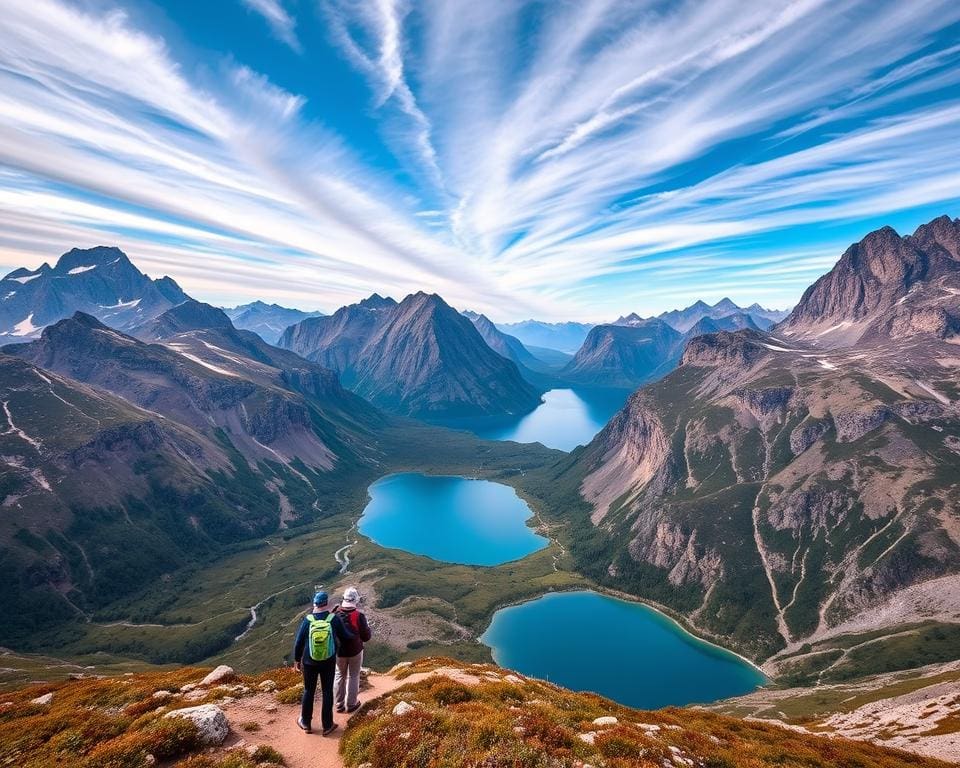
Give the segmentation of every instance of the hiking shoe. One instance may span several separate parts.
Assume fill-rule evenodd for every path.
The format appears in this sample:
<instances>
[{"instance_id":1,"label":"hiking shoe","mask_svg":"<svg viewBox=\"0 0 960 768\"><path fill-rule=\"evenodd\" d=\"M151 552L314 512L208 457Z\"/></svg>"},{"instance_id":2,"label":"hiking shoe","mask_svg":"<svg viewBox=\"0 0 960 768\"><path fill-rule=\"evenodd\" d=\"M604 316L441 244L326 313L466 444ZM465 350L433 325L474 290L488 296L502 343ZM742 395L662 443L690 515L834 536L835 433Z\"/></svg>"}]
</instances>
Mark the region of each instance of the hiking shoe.
<instances>
[{"instance_id":1,"label":"hiking shoe","mask_svg":"<svg viewBox=\"0 0 960 768\"><path fill-rule=\"evenodd\" d=\"M303 722L302 718L298 718L297 725L304 731L309 734L312 733L311 726Z\"/></svg>"},{"instance_id":2,"label":"hiking shoe","mask_svg":"<svg viewBox=\"0 0 960 768\"><path fill-rule=\"evenodd\" d=\"M345 707L342 705L338 705L334 710L338 713L343 713L347 711Z\"/></svg>"},{"instance_id":3,"label":"hiking shoe","mask_svg":"<svg viewBox=\"0 0 960 768\"><path fill-rule=\"evenodd\" d=\"M338 724L334 723L329 727L323 729L322 734L324 737L334 732L338 728Z\"/></svg>"},{"instance_id":4,"label":"hiking shoe","mask_svg":"<svg viewBox=\"0 0 960 768\"><path fill-rule=\"evenodd\" d=\"M345 713L352 713L359 709L362 705L360 701L355 704L347 707L345 711L347 712Z\"/></svg>"}]
</instances>

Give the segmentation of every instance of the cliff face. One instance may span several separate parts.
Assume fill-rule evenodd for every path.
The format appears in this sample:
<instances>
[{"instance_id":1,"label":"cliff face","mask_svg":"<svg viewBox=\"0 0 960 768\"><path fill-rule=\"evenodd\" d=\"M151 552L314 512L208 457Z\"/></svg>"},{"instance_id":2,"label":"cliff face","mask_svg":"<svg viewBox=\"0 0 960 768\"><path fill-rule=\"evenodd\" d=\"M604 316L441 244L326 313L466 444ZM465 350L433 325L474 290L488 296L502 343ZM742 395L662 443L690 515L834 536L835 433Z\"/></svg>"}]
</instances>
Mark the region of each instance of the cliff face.
<instances>
[{"instance_id":1,"label":"cliff face","mask_svg":"<svg viewBox=\"0 0 960 768\"><path fill-rule=\"evenodd\" d=\"M845 628L871 622L871 611L894 600L900 606L878 628L882 634L930 616L922 585L936 579L960 578L960 488L948 479L960 474L960 388L957 384L958 358L951 329L959 290L958 223L943 217L903 239L889 229L880 230L847 251L833 271L811 287L788 320L769 335L753 330L704 334L688 341L679 369L634 394L625 407L577 458L574 471L582 472L581 495L592 507L591 521L607 548L607 563L593 568L609 583L683 610L699 627L735 643L757 658L795 651L805 642L820 641Z\"/></svg>"},{"instance_id":2,"label":"cliff face","mask_svg":"<svg viewBox=\"0 0 960 768\"><path fill-rule=\"evenodd\" d=\"M539 390L523 379L516 364L492 350L471 321L451 308L439 296L420 293L406 297L400 304L376 297L340 310L329 317L310 319L288 329L280 341L280 345L339 371L346 386L377 405L401 414L428 417L500 415L530 411L540 402Z\"/></svg>"},{"instance_id":3,"label":"cliff face","mask_svg":"<svg viewBox=\"0 0 960 768\"><path fill-rule=\"evenodd\" d=\"M726 637L758 657L823 636L850 619L926 580L960 573L960 496L956 485L942 480L960 471L960 456L953 435L960 432L960 410L950 400L958 394L954 382L935 360L950 350L932 351L925 372L897 370L902 355L868 357L780 347L776 340L745 331L704 336L690 342L679 369L659 382L639 390L579 457L582 496L593 506L592 520L610 541L609 582L679 607L707 631ZM893 623L924 613L919 602Z\"/></svg>"},{"instance_id":4,"label":"cliff face","mask_svg":"<svg viewBox=\"0 0 960 768\"><path fill-rule=\"evenodd\" d=\"M873 232L859 242L850 246L832 270L809 288L789 317L776 328L778 333L824 347L841 347L859 343L871 343L880 338L902 339L930 335L945 338L955 335L960 328L960 221L944 216L918 228L912 236L901 237L889 226Z\"/></svg>"}]
</instances>

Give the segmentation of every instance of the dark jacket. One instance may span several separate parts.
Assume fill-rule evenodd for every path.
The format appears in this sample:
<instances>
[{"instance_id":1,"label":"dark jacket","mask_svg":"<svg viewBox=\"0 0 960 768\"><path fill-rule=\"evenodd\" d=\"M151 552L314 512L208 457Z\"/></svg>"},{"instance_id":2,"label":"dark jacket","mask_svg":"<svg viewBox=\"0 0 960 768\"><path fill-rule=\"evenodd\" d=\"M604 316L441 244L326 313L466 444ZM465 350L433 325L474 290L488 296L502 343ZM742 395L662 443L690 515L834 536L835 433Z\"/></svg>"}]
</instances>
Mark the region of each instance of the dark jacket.
<instances>
[{"instance_id":1,"label":"dark jacket","mask_svg":"<svg viewBox=\"0 0 960 768\"><path fill-rule=\"evenodd\" d=\"M305 616L297 632L294 649L293 661L311 665L327 663L315 661L311 658L307 649L308 645L309 629L310 622ZM338 654L341 646L355 640L356 636L350 628L341 621L339 616L335 614L331 622ZM312 615L320 619L325 618L330 611L326 610L312 611Z\"/></svg>"},{"instance_id":2,"label":"dark jacket","mask_svg":"<svg viewBox=\"0 0 960 768\"><path fill-rule=\"evenodd\" d=\"M354 639L345 642L338 646L337 655L341 657L352 657L362 652L364 648L364 643L370 641L372 634L364 613L355 608L346 608L340 607L337 613L338 618L350 629Z\"/></svg>"}]
</instances>

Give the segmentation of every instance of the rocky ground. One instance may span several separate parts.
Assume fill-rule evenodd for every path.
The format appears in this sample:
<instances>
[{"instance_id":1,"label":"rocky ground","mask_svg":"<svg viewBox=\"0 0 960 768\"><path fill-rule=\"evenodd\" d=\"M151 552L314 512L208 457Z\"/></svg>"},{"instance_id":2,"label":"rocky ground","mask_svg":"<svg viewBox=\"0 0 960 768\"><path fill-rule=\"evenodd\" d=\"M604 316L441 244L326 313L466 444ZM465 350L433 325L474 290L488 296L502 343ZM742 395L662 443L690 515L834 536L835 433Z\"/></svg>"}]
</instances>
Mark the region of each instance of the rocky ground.
<instances>
[{"instance_id":1,"label":"rocky ground","mask_svg":"<svg viewBox=\"0 0 960 768\"><path fill-rule=\"evenodd\" d=\"M640 712L591 694L577 693L487 664L467 664L434 658L399 664L386 674L368 674L361 694L362 708L352 716L336 715L340 728L329 737L301 732L296 723L302 687L294 670L284 668L254 677L239 675L225 665L212 670L181 668L167 671L105 678L83 677L0 694L0 764L36 768L54 765L83 768L145 768L155 765L189 768L266 768L275 764L296 768L364 768L489 766L579 768L693 768L703 766L818 768L847 765L863 768L942 768L944 761L839 737L847 733L877 739L863 724L871 718L888 725L892 720L882 705L831 721L835 731L829 737L763 720L731 717L693 708ZM957 721L957 692L944 685L898 703L896 721L917 723L933 711L941 731ZM915 748L906 738L901 746Z\"/></svg>"}]
</instances>

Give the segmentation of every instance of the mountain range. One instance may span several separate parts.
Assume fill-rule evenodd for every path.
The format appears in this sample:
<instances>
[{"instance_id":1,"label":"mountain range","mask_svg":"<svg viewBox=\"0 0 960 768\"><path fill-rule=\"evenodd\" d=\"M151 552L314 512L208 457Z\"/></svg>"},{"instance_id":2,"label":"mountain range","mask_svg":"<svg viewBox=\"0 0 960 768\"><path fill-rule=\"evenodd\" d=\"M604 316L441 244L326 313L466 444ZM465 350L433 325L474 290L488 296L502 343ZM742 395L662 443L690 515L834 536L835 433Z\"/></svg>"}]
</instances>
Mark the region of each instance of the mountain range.
<instances>
[{"instance_id":1,"label":"mountain range","mask_svg":"<svg viewBox=\"0 0 960 768\"><path fill-rule=\"evenodd\" d=\"M284 307L274 303L270 305L260 300L230 308L225 308L224 311L237 329L253 331L270 344L275 344L286 328L309 317L323 316L324 313L318 311L310 312Z\"/></svg>"},{"instance_id":2,"label":"mountain range","mask_svg":"<svg viewBox=\"0 0 960 768\"><path fill-rule=\"evenodd\" d=\"M278 344L338 372L345 386L381 407L399 414L432 418L519 414L533 409L540 401L541 391L524 379L515 361L492 350L472 321L446 304L439 296L420 292L406 297L401 303L375 295L359 303L345 307L328 317L308 318L285 330Z\"/></svg>"},{"instance_id":3,"label":"mountain range","mask_svg":"<svg viewBox=\"0 0 960 768\"><path fill-rule=\"evenodd\" d=\"M873 637L872 653L882 658L887 637L919 622L957 620L943 592L960 589L960 490L949 478L960 477L960 424L956 317L960 316L960 222L943 216L904 238L885 227L850 247L833 269L810 288L789 316L767 334L753 328L704 334L688 341L677 370L635 392L620 413L563 469L568 482L576 482L589 508L570 538L580 566L602 582L675 608L700 629L768 662L769 671L807 681L852 676L873 658L836 652L838 635ZM898 639L900 661L925 641L909 635Z\"/></svg>"},{"instance_id":4,"label":"mountain range","mask_svg":"<svg viewBox=\"0 0 960 768\"><path fill-rule=\"evenodd\" d=\"M73 249L61 256L53 268L45 263L35 270L17 269L7 275L0 284L0 337L9 340L34 338L47 325L80 311L101 319L112 327L125 330L153 318L188 298L175 281L168 277L152 280L137 269L119 248L102 246L88 249Z\"/></svg>"},{"instance_id":5,"label":"mountain range","mask_svg":"<svg viewBox=\"0 0 960 768\"><path fill-rule=\"evenodd\" d=\"M496 325L500 330L517 338L528 347L540 347L555 350L573 355L580 348L593 325L588 323L570 322L550 323L530 319L525 321L510 323L501 323Z\"/></svg>"},{"instance_id":6,"label":"mountain range","mask_svg":"<svg viewBox=\"0 0 960 768\"><path fill-rule=\"evenodd\" d=\"M0 400L3 404L4 515L0 537L4 544L4 588L0 590L0 605L18 619L5 622L4 643L30 633L41 617L63 609L60 599L82 615L145 584L161 574L216 553L229 544L310 521L322 513L324 476L378 460L375 436L385 419L375 408L341 387L335 373L269 345L252 332L236 330L221 310L189 299L137 328L140 339L111 328L81 311L44 329L39 339L0 349Z\"/></svg>"}]
</instances>

